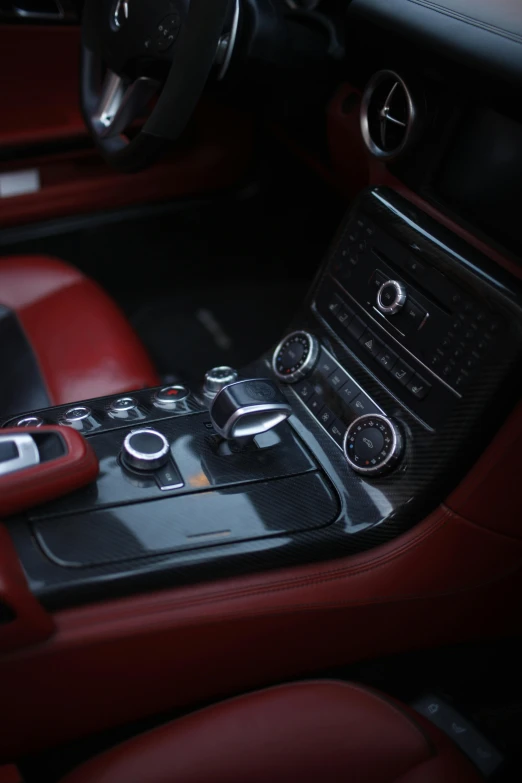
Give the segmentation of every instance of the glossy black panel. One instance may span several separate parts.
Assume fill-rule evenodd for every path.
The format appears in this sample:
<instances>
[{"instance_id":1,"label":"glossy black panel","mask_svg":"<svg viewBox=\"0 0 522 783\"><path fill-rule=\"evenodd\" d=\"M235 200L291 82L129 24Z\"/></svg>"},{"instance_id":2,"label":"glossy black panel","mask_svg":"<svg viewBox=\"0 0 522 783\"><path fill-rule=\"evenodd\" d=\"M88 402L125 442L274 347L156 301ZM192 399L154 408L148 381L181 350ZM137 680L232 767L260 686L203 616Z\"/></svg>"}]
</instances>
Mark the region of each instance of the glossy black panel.
<instances>
[{"instance_id":1,"label":"glossy black panel","mask_svg":"<svg viewBox=\"0 0 522 783\"><path fill-rule=\"evenodd\" d=\"M50 560L68 568L78 568L115 563L169 553L240 542L273 536L293 534L322 527L334 521L338 511L337 499L320 476L315 473L246 487L227 489L163 500L75 515L73 524L69 518L56 518L38 522L33 527L38 542Z\"/></svg>"},{"instance_id":2,"label":"glossy black panel","mask_svg":"<svg viewBox=\"0 0 522 783\"><path fill-rule=\"evenodd\" d=\"M167 492L158 487L153 473L145 474L132 473L122 467L119 458L121 447L129 429L91 435L89 441L97 454L100 464L100 473L97 482L30 512L31 520L65 514L73 514L92 509L134 503L167 495L177 496L197 492L207 492L211 488L248 483L304 473L317 467L296 438L288 424L284 423L278 426L268 442L274 444L262 449L255 443L239 453L224 453L220 446L221 441L209 427L208 412L156 422L153 428L165 435L171 446L171 454L181 476L184 486ZM262 447L267 439L265 435L257 437Z\"/></svg>"},{"instance_id":3,"label":"glossy black panel","mask_svg":"<svg viewBox=\"0 0 522 783\"><path fill-rule=\"evenodd\" d=\"M32 410L49 405L50 401L35 356L23 330L15 314L0 304L0 363L1 371L0 394L0 416L4 417Z\"/></svg>"}]
</instances>

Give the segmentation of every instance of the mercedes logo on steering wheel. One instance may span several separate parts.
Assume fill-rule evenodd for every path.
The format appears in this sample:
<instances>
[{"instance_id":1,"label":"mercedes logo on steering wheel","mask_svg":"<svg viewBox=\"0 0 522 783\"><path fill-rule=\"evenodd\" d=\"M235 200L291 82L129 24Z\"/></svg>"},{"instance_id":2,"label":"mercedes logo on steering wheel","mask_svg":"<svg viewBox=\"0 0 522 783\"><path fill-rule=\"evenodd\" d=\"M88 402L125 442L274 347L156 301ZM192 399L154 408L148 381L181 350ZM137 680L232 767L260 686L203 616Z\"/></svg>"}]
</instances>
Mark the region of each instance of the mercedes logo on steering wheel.
<instances>
[{"instance_id":1,"label":"mercedes logo on steering wheel","mask_svg":"<svg viewBox=\"0 0 522 783\"><path fill-rule=\"evenodd\" d=\"M118 30L127 22L129 15L129 0L117 0L114 8L113 17L113 24L115 29Z\"/></svg>"}]
</instances>

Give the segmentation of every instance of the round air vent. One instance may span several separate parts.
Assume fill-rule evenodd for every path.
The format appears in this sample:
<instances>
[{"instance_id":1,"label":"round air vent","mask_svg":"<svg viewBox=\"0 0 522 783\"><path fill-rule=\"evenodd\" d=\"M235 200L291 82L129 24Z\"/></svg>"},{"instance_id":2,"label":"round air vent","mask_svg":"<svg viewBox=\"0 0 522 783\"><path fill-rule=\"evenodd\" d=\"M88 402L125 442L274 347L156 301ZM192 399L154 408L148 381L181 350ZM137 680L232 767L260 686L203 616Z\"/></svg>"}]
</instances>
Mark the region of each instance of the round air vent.
<instances>
[{"instance_id":1,"label":"round air vent","mask_svg":"<svg viewBox=\"0 0 522 783\"><path fill-rule=\"evenodd\" d=\"M390 160L402 154L413 141L419 127L422 102L414 99L413 95L403 79L395 71L383 70L376 73L365 88L361 105L361 128L364 140L368 148L373 155L382 159Z\"/></svg>"}]
</instances>

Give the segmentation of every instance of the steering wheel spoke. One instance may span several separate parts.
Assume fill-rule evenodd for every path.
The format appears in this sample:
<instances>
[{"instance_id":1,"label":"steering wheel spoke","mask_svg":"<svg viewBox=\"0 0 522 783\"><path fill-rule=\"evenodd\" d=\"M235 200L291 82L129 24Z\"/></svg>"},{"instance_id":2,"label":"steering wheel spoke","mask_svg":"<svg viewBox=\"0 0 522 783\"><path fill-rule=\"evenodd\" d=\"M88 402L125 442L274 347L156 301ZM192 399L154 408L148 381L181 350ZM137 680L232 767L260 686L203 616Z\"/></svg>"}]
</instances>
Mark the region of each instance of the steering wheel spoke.
<instances>
[{"instance_id":1,"label":"steering wheel spoke","mask_svg":"<svg viewBox=\"0 0 522 783\"><path fill-rule=\"evenodd\" d=\"M160 87L160 81L147 77L142 77L130 82L108 70L105 76L97 108L93 119L93 123L101 140L122 134L131 124L143 112L151 98L156 94Z\"/></svg>"},{"instance_id":2,"label":"steering wheel spoke","mask_svg":"<svg viewBox=\"0 0 522 783\"><path fill-rule=\"evenodd\" d=\"M151 164L171 141L176 140L184 130L206 85L213 68L219 69L218 78L222 78L228 69L238 28L238 6L235 0L159 0L152 3L148 0L85 0L82 27L82 60L81 99L83 115L94 142L108 161L121 171L134 171ZM125 133L134 120L144 113L150 100L157 92L158 99L141 128L130 139ZM157 78L141 76L132 80L118 74L141 74L145 71ZM100 72L102 63L108 68L100 90ZM165 70L165 82L159 82Z\"/></svg>"}]
</instances>

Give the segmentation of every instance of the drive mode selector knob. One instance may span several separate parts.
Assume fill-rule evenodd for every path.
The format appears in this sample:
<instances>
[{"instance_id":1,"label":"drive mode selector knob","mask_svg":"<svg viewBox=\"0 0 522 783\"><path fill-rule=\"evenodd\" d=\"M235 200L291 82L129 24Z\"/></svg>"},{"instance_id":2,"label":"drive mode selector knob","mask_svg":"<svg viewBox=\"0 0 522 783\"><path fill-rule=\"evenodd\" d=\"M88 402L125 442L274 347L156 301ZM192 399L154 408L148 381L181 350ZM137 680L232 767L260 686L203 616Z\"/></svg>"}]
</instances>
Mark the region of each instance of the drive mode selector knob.
<instances>
[{"instance_id":1,"label":"drive mode selector knob","mask_svg":"<svg viewBox=\"0 0 522 783\"><path fill-rule=\"evenodd\" d=\"M382 313L389 315L399 312L405 304L407 296L407 291L403 284L394 280L388 280L381 285L377 295L377 306Z\"/></svg>"},{"instance_id":2,"label":"drive mode selector knob","mask_svg":"<svg viewBox=\"0 0 522 783\"><path fill-rule=\"evenodd\" d=\"M165 436L156 430L143 428L133 431L127 435L124 441L121 455L123 463L128 467L135 470L152 471L157 469L166 464L169 458L170 450L169 444Z\"/></svg>"},{"instance_id":3,"label":"drive mode selector knob","mask_svg":"<svg viewBox=\"0 0 522 783\"><path fill-rule=\"evenodd\" d=\"M305 331L297 331L288 335L276 348L272 360L272 368L277 378L288 383L294 383L307 375L313 368L317 361L319 348L317 339Z\"/></svg>"},{"instance_id":4,"label":"drive mode selector knob","mask_svg":"<svg viewBox=\"0 0 522 783\"><path fill-rule=\"evenodd\" d=\"M373 476L381 475L393 469L399 461L403 452L403 440L399 429L391 420L381 414L367 414L356 419L349 427L346 433L343 446L346 459L353 470L364 475Z\"/></svg>"}]
</instances>

